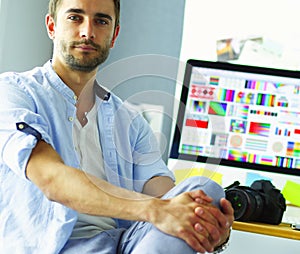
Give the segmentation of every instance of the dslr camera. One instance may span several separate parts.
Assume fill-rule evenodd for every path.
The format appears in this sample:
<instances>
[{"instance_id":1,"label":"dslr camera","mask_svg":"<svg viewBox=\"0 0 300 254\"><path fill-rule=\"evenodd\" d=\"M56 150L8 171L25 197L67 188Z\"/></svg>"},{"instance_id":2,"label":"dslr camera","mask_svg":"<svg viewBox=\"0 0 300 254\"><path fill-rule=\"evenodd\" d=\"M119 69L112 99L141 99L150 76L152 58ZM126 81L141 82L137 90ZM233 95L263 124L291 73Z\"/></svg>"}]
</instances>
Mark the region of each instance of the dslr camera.
<instances>
[{"instance_id":1,"label":"dslr camera","mask_svg":"<svg viewBox=\"0 0 300 254\"><path fill-rule=\"evenodd\" d=\"M238 181L229 186L225 188L225 193L226 197L231 203L233 207L235 220L240 221L246 222L248 221L259 222L276 225L280 224L282 219L283 214L286 209L286 203L285 199L279 190L274 187L270 181L266 180L257 180L259 181L254 181L250 187L244 186L239 186L240 184Z\"/></svg>"}]
</instances>

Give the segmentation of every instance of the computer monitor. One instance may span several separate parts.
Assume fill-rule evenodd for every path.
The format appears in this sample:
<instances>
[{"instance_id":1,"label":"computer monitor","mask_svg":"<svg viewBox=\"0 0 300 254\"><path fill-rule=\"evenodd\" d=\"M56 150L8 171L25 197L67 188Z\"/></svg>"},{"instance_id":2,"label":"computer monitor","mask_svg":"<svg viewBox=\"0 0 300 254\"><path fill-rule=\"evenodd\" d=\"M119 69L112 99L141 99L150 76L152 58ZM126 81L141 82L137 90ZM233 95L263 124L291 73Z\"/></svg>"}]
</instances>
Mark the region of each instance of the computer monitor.
<instances>
[{"instance_id":1,"label":"computer monitor","mask_svg":"<svg viewBox=\"0 0 300 254\"><path fill-rule=\"evenodd\" d=\"M300 172L300 73L296 71L274 69L219 62L213 62L197 60L188 60L186 66L185 73L177 119L170 151L170 158L198 162L207 162L226 166L257 170L299 176Z\"/></svg>"}]
</instances>

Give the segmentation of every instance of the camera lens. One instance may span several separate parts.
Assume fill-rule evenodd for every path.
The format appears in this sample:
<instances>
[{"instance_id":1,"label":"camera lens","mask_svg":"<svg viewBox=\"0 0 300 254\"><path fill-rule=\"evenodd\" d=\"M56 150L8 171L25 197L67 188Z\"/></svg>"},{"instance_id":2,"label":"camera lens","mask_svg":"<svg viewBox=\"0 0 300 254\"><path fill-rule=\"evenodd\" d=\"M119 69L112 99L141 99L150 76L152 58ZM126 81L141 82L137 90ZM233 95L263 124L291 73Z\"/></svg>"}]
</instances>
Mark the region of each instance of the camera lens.
<instances>
[{"instance_id":1,"label":"camera lens","mask_svg":"<svg viewBox=\"0 0 300 254\"><path fill-rule=\"evenodd\" d=\"M247 207L248 205L247 198L246 198L244 193L239 191L227 191L226 193L226 197L231 203L234 210L234 216L236 220L238 220L243 217L246 213Z\"/></svg>"},{"instance_id":2,"label":"camera lens","mask_svg":"<svg viewBox=\"0 0 300 254\"><path fill-rule=\"evenodd\" d=\"M255 221L261 215L263 208L263 202L262 198L259 194L258 192L247 187L243 187L239 187L230 189L226 191L226 197L231 203L233 207L235 220L246 221Z\"/></svg>"}]
</instances>

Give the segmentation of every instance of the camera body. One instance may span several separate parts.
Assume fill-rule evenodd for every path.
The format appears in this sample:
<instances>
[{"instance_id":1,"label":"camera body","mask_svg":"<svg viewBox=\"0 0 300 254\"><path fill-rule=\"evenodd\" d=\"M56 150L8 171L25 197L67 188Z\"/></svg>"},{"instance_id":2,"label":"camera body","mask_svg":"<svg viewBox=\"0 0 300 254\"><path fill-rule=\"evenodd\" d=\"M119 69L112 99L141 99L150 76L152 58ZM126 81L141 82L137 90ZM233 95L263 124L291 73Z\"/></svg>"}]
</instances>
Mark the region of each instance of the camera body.
<instances>
[{"instance_id":1,"label":"camera body","mask_svg":"<svg viewBox=\"0 0 300 254\"><path fill-rule=\"evenodd\" d=\"M240 182L236 182L230 186L225 189L226 198L230 201L233 207L235 220L244 222L251 221L262 222L264 223L277 225L281 223L282 218L283 214L286 209L286 204L285 199L279 190L274 187L270 181L266 180L257 180L259 181L254 181L250 187L244 186L239 186Z\"/></svg>"}]
</instances>

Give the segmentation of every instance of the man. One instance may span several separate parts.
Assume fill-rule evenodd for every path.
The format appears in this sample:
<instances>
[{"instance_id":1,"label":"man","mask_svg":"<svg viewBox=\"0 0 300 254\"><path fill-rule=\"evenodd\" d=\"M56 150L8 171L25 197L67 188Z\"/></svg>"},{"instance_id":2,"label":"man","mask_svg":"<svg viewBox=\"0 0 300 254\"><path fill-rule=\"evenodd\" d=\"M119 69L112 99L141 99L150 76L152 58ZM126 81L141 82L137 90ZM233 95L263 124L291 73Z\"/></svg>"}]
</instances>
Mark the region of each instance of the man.
<instances>
[{"instance_id":1,"label":"man","mask_svg":"<svg viewBox=\"0 0 300 254\"><path fill-rule=\"evenodd\" d=\"M0 93L2 97L0 104L0 178L1 185L0 216L0 248L3 253L182 253L210 252L222 250L228 239L233 219L233 210L229 202L223 198L224 194L218 185L205 178L193 178L175 187L173 175L161 160L154 136L142 117L126 108L118 98L98 85L95 79L99 65L104 62L119 33L119 0L50 0L46 24L49 37L53 40L53 58L42 67L23 73L7 73L0 76Z\"/></svg>"}]
</instances>

